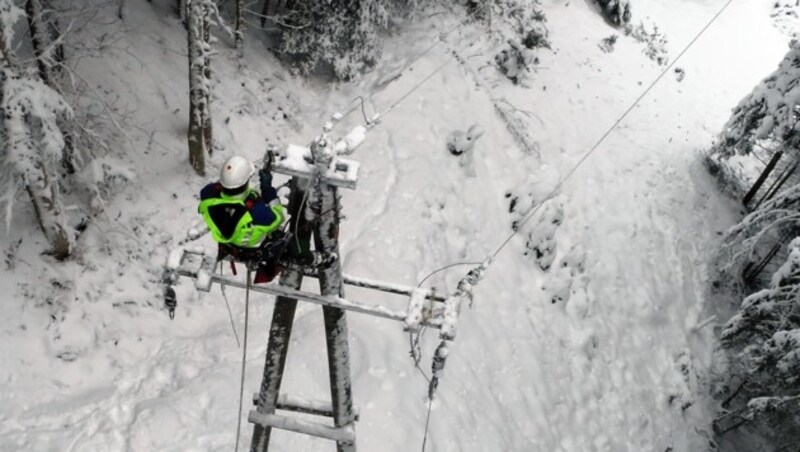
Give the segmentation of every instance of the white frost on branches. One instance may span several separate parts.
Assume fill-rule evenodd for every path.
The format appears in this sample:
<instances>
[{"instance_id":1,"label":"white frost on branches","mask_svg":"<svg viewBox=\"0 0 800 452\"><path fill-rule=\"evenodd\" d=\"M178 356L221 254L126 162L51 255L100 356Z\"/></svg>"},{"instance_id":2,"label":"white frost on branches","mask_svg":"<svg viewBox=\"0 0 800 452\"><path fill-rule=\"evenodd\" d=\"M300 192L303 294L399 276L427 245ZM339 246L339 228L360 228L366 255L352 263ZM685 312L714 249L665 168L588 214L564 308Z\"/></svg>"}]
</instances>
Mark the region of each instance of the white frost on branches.
<instances>
[{"instance_id":1,"label":"white frost on branches","mask_svg":"<svg viewBox=\"0 0 800 452\"><path fill-rule=\"evenodd\" d=\"M756 86L753 91L736 106L731 117L724 127L717 151L726 157L737 152L748 153L754 141L771 138L787 141L797 140L796 135L798 116L798 105L800 105L800 42L793 40L790 50L779 65L778 69Z\"/></svg>"},{"instance_id":2,"label":"white frost on branches","mask_svg":"<svg viewBox=\"0 0 800 452\"><path fill-rule=\"evenodd\" d=\"M302 2L296 2L292 9L280 17L281 39L279 50L281 54L295 61L301 72L308 73L320 68L329 67L337 78L349 80L377 63L382 49L380 34L389 27L391 18L405 10L413 7L415 2L408 0L351 0L336 2L321 0Z\"/></svg>"},{"instance_id":3,"label":"white frost on branches","mask_svg":"<svg viewBox=\"0 0 800 452\"><path fill-rule=\"evenodd\" d=\"M68 219L62 200L59 177L59 171L65 139L57 124L60 119L70 120L72 116L72 110L60 94L38 80L22 76L7 67L0 69L2 128L2 176L13 192L24 187L29 193L44 232L58 254L69 254L74 244L75 232L68 224ZM5 212L10 215L11 209L8 205ZM7 215L6 224L11 222ZM6 199L8 204L14 199Z\"/></svg>"},{"instance_id":4,"label":"white frost on branches","mask_svg":"<svg viewBox=\"0 0 800 452\"><path fill-rule=\"evenodd\" d=\"M24 11L20 8L16 6L12 0L0 0L0 40L4 43L10 44L15 41L14 30L14 25L25 17Z\"/></svg>"}]
</instances>

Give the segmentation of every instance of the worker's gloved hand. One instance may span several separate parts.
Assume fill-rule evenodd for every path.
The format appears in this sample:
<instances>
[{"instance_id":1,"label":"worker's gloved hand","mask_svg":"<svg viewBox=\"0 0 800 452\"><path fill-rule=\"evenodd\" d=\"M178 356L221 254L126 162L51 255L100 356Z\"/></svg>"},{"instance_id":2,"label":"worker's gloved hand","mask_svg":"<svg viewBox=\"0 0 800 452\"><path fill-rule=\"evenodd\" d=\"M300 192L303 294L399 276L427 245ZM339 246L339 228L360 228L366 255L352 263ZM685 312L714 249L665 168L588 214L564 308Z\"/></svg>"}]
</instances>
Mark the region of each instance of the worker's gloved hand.
<instances>
[{"instance_id":1,"label":"worker's gloved hand","mask_svg":"<svg viewBox=\"0 0 800 452\"><path fill-rule=\"evenodd\" d=\"M272 187L272 173L268 170L262 168L259 172L259 176L260 184L262 188L262 191L266 190L266 187Z\"/></svg>"}]
</instances>

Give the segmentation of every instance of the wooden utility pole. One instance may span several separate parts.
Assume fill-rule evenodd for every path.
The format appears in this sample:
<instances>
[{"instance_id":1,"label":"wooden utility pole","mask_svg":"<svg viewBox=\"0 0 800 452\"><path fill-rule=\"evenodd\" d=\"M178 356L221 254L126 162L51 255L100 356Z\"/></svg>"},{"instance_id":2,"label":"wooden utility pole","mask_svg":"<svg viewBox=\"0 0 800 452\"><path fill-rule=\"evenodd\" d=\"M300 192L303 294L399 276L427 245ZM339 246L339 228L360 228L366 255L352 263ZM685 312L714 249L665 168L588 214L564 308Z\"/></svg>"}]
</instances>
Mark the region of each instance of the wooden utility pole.
<instances>
[{"instance_id":1,"label":"wooden utility pole","mask_svg":"<svg viewBox=\"0 0 800 452\"><path fill-rule=\"evenodd\" d=\"M284 296L277 296L270 329L264 369L259 395L257 401L257 412L263 414L274 414L278 405L278 398L283 376L297 303L297 299ZM306 221L300 210L305 194L301 189L301 181L296 177L291 180L290 188L291 192L288 209L291 219L290 230L294 237L289 246L289 251L291 255L299 256L309 251L310 230ZM251 451L267 450L272 428L255 423L251 444ZM287 268L282 273L279 281L279 285L299 290L302 284L303 274L297 268Z\"/></svg>"},{"instance_id":2,"label":"wooden utility pole","mask_svg":"<svg viewBox=\"0 0 800 452\"><path fill-rule=\"evenodd\" d=\"M326 305L323 309L325 327L332 406L335 428L350 428L354 433L355 419L353 411L349 356L348 331L345 311ZM315 248L325 255L339 255L339 244L338 240L340 211L339 199L336 186L323 184L318 177L315 190L309 206L315 220L314 236ZM324 296L344 297L342 282L341 259L336 259L330 266L321 270L319 277L320 293ZM316 140L311 149L317 174L324 174L331 165L333 155L327 152L327 142ZM355 441L337 441L337 452L356 452Z\"/></svg>"},{"instance_id":3,"label":"wooden utility pole","mask_svg":"<svg viewBox=\"0 0 800 452\"><path fill-rule=\"evenodd\" d=\"M321 429L322 425L301 425L298 421L280 417L274 414L278 406L280 386L285 365L297 300L279 297L275 307L268 345L263 379L255 415L251 414L250 419L255 424L251 452L264 452L268 450L271 427L279 427L336 440L338 452L355 452L355 417L353 408L349 361L348 331L345 311L333 306L323 306L331 395L330 415L334 421L333 428ZM293 220L290 227L297 238L308 245L310 235L309 224L313 224L313 235L315 250L325 256L339 255L338 237L340 205L336 187L323 181L322 175L326 174L333 163L334 156L323 136L312 143L310 156L313 163L313 172L307 175L312 182L310 193L302 193L300 176L293 177L290 210ZM319 270L320 293L323 297L344 298L340 260L336 259L329 265ZM302 277L298 270L289 270L280 280L280 284L299 289ZM300 255L309 249L299 249L295 244L295 251ZM307 206L299 206L307 196ZM296 411L302 411L298 405Z\"/></svg>"},{"instance_id":4,"label":"wooden utility pole","mask_svg":"<svg viewBox=\"0 0 800 452\"><path fill-rule=\"evenodd\" d=\"M340 257L319 269L299 268L292 265L284 269L278 284L252 285L236 278L215 273L217 258L201 250L176 249L170 255L163 277L165 288L165 304L173 313L177 302L172 287L181 276L192 278L198 291L210 292L213 283L276 296L260 391L252 397L256 408L248 414L248 421L254 424L251 452L268 452L272 428L277 428L336 441L338 452L356 452L355 424L359 415L353 404L346 310L402 322L406 331L417 332L423 327L439 329L442 342L436 352L433 365L433 380L428 393L433 394L442 374L450 345L455 338L458 315L464 300L471 297L471 288L482 275L485 265L475 269L459 282L457 293L448 297L438 296L433 290L347 276L343 276ZM339 188L355 189L357 180L359 163L342 158L336 154L350 152L360 141L342 140L331 146L323 135L315 140L310 147L290 146L272 165L272 172L291 176L291 196L289 201L290 229L293 235L288 255L302 258L309 255L312 237L316 254L340 256L338 238L340 217ZM331 402L311 401L279 394L298 300L322 305L325 327L331 395ZM343 284L409 297L406 310L397 310L391 306L373 305L345 298ZM333 425L275 413L279 410L333 418ZM320 294L300 291L302 281L305 276L319 278Z\"/></svg>"}]
</instances>

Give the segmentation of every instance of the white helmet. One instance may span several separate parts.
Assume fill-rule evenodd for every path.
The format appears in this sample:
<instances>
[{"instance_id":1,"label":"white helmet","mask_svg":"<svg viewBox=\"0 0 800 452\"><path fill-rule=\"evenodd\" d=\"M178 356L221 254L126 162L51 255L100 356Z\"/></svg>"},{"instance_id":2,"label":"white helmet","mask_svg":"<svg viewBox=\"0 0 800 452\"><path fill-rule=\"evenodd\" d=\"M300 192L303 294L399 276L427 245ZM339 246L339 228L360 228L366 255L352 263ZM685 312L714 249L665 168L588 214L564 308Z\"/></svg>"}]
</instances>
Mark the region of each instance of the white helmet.
<instances>
[{"instance_id":1,"label":"white helmet","mask_svg":"<svg viewBox=\"0 0 800 452\"><path fill-rule=\"evenodd\" d=\"M234 189L246 185L253 174L255 170L254 165L246 159L240 156L232 156L223 165L220 172L220 181L222 186L227 189Z\"/></svg>"}]
</instances>

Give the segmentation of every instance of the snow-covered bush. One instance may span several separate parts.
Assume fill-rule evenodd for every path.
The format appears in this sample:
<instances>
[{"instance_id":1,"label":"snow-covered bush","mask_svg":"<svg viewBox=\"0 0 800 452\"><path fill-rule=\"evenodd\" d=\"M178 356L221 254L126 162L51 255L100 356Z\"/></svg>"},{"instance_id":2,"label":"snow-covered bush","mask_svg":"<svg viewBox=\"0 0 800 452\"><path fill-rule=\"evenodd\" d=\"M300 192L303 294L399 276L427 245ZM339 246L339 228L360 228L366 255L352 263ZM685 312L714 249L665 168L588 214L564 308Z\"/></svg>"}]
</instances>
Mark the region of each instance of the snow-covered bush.
<instances>
[{"instance_id":1,"label":"snow-covered bush","mask_svg":"<svg viewBox=\"0 0 800 452\"><path fill-rule=\"evenodd\" d=\"M604 17L614 25L619 27L628 24L631 18L631 8L629 0L595 0L600 7Z\"/></svg>"},{"instance_id":2,"label":"snow-covered bush","mask_svg":"<svg viewBox=\"0 0 800 452\"><path fill-rule=\"evenodd\" d=\"M549 32L546 26L546 17L538 7L538 1L512 0L493 0L493 5L476 6L475 13L491 6L497 21L501 21L509 26L515 35L507 40L508 46L502 49L494 58L496 64L499 70L515 84L521 82L524 77L534 66L539 64L538 49L550 49L551 45L548 39Z\"/></svg>"},{"instance_id":3,"label":"snow-covered bush","mask_svg":"<svg viewBox=\"0 0 800 452\"><path fill-rule=\"evenodd\" d=\"M525 246L526 250L525 255L531 256L541 269L547 271L551 266L556 256L556 246L555 233L563 221L564 217L563 205L559 199L547 201L541 209L532 219L530 228Z\"/></svg>"},{"instance_id":4,"label":"snow-covered bush","mask_svg":"<svg viewBox=\"0 0 800 452\"><path fill-rule=\"evenodd\" d=\"M456 131L450 134L448 137L446 146L449 152L455 156L459 157L459 164L464 170L468 177L475 177L476 174L474 164L474 146L476 142L485 132L478 124L474 124L466 131Z\"/></svg>"},{"instance_id":5,"label":"snow-covered bush","mask_svg":"<svg viewBox=\"0 0 800 452\"><path fill-rule=\"evenodd\" d=\"M379 59L382 50L381 33L389 27L391 18L409 11L415 4L415 0L345 0L341 1L319 0L295 2L284 12L280 14L275 22L280 30L280 43L278 51L281 55L292 61L301 72L307 74L317 70L329 70L339 79L350 79L373 66Z\"/></svg>"},{"instance_id":6,"label":"snow-covered bush","mask_svg":"<svg viewBox=\"0 0 800 452\"><path fill-rule=\"evenodd\" d=\"M800 102L800 42L793 40L789 51L779 65L778 69L761 82L734 108L732 116L725 125L720 137L720 142L713 151L723 156L729 156L735 153L750 153L753 145L760 140L775 139L794 146L800 143L800 138L797 133L798 109Z\"/></svg>"},{"instance_id":7,"label":"snow-covered bush","mask_svg":"<svg viewBox=\"0 0 800 452\"><path fill-rule=\"evenodd\" d=\"M667 49L667 39L665 35L661 33L657 25L653 25L651 32L641 21L638 25L634 26L630 24L626 24L624 28L625 34L629 36L644 45L643 53L651 60L662 66L668 65L669 59Z\"/></svg>"}]
</instances>

